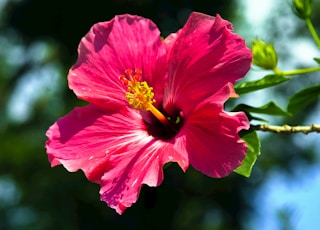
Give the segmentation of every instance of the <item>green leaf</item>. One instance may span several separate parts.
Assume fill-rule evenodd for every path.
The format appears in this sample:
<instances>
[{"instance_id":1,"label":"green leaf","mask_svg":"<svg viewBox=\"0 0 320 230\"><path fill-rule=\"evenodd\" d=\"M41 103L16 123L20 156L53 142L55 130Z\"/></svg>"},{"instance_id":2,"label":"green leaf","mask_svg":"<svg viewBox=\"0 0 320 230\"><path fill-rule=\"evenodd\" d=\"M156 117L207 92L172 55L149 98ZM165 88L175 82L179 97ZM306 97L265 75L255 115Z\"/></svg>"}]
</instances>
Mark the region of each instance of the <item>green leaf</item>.
<instances>
[{"instance_id":1,"label":"green leaf","mask_svg":"<svg viewBox=\"0 0 320 230\"><path fill-rule=\"evenodd\" d=\"M255 130L249 130L251 131L245 133L241 138L245 141L248 147L247 153L241 165L236 169L233 171L243 176L248 177L251 175L251 172L254 165L258 156L260 155L260 141L258 136Z\"/></svg>"},{"instance_id":2,"label":"green leaf","mask_svg":"<svg viewBox=\"0 0 320 230\"><path fill-rule=\"evenodd\" d=\"M288 116L292 115L290 113L285 111L272 101L260 107L254 107L244 104L240 104L236 106L233 110L234 111L243 111L251 113L255 113L271 115L278 116Z\"/></svg>"},{"instance_id":3,"label":"green leaf","mask_svg":"<svg viewBox=\"0 0 320 230\"><path fill-rule=\"evenodd\" d=\"M293 95L289 100L287 107L287 111L293 114L298 112L300 111L310 104L317 100L320 95L320 85L316 85L309 87L302 90Z\"/></svg>"},{"instance_id":4,"label":"green leaf","mask_svg":"<svg viewBox=\"0 0 320 230\"><path fill-rule=\"evenodd\" d=\"M248 93L259 90L277 85L282 83L283 82L290 80L291 78L282 75L278 75L272 74L273 75L268 75L263 78L259 80L246 82L236 84L235 87L236 92L239 94L243 94Z\"/></svg>"},{"instance_id":5,"label":"green leaf","mask_svg":"<svg viewBox=\"0 0 320 230\"><path fill-rule=\"evenodd\" d=\"M262 122L267 122L269 121L264 118L259 117L255 116L253 116L249 113L247 111L246 114L248 118L250 121L253 120L254 120Z\"/></svg>"},{"instance_id":6,"label":"green leaf","mask_svg":"<svg viewBox=\"0 0 320 230\"><path fill-rule=\"evenodd\" d=\"M320 58L315 57L314 59L313 57L314 61L316 61L319 65L320 63Z\"/></svg>"}]
</instances>

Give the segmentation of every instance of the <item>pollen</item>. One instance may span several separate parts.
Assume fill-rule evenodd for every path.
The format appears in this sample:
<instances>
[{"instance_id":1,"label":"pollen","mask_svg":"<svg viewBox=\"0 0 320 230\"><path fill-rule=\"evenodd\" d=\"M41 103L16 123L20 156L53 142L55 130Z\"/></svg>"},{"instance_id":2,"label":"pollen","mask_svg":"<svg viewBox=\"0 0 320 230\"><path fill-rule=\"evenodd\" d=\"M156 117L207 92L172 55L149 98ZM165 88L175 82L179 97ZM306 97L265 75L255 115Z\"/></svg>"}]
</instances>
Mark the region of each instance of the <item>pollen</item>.
<instances>
[{"instance_id":1,"label":"pollen","mask_svg":"<svg viewBox=\"0 0 320 230\"><path fill-rule=\"evenodd\" d=\"M126 75L122 75L121 74L120 79L127 88L126 97L128 99L128 103L135 109L150 110L150 105L152 105L155 101L154 97L153 88L149 86L147 82L145 81L141 81L142 77L141 75L142 71L137 69L134 71L130 69L129 69L125 71Z\"/></svg>"},{"instance_id":2,"label":"pollen","mask_svg":"<svg viewBox=\"0 0 320 230\"><path fill-rule=\"evenodd\" d=\"M158 120L164 124L168 125L168 119L152 104L155 102L153 90L153 87L150 87L146 81L142 81L142 71L138 69L133 70L128 68L125 72L125 75L122 75L118 78L122 81L123 85L127 87L127 91L125 96L128 100L128 103L134 108L138 110L146 110L151 112Z\"/></svg>"}]
</instances>

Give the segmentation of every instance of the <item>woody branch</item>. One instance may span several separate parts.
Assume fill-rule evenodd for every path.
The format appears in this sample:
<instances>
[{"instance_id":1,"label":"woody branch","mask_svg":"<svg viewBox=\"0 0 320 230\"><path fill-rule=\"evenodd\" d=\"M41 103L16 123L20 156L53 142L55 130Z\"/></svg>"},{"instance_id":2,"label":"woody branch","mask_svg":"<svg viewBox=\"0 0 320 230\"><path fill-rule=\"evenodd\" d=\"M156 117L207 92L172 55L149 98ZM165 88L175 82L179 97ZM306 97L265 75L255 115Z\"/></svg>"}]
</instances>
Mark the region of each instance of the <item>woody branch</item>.
<instances>
[{"instance_id":1,"label":"woody branch","mask_svg":"<svg viewBox=\"0 0 320 230\"><path fill-rule=\"evenodd\" d=\"M291 126L287 125L279 126L264 124L260 125L252 125L253 128L257 130L268 132L281 133L302 133L307 134L313 132L320 133L320 125L312 124L309 126Z\"/></svg>"}]
</instances>

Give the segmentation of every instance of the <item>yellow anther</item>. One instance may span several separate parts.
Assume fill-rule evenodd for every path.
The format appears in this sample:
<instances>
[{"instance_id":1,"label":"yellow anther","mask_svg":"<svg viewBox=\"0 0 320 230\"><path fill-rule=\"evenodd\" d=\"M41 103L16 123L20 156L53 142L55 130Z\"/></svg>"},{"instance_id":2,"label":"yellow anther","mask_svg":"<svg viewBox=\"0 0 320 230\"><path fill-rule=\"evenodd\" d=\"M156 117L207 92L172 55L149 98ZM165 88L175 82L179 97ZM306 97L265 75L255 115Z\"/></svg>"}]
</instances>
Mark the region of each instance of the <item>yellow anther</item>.
<instances>
[{"instance_id":1,"label":"yellow anther","mask_svg":"<svg viewBox=\"0 0 320 230\"><path fill-rule=\"evenodd\" d=\"M130 69L129 69L125 71L126 75L122 75L119 77L120 79L127 88L126 97L128 99L128 103L134 108L140 110L145 110L149 111L160 121L165 124L169 124L167 119L158 109L153 106L153 104L155 101L154 97L153 88L148 85L146 81L141 81L142 77L142 75L141 77L142 71L137 69L134 71Z\"/></svg>"},{"instance_id":2,"label":"yellow anther","mask_svg":"<svg viewBox=\"0 0 320 230\"><path fill-rule=\"evenodd\" d=\"M123 82L123 84L127 86L127 90L126 97L128 99L129 103L133 108L138 109L149 110L150 104L154 103L156 99L153 99L154 95L152 87L149 87L146 81L141 81L141 71L137 70L134 71L130 70L125 70L127 77L123 75L119 77Z\"/></svg>"}]
</instances>

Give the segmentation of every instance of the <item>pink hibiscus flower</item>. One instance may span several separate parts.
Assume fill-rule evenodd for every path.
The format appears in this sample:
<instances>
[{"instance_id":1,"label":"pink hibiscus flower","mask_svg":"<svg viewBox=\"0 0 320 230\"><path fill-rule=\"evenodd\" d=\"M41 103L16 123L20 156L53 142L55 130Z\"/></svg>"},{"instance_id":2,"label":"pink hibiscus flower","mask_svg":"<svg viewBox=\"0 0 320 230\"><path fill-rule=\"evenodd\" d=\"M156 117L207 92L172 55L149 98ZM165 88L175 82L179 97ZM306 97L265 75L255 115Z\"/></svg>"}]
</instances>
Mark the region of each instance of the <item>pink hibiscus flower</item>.
<instances>
[{"instance_id":1,"label":"pink hibiscus flower","mask_svg":"<svg viewBox=\"0 0 320 230\"><path fill-rule=\"evenodd\" d=\"M101 185L101 199L120 214L137 200L142 185L157 186L163 181L163 165L169 162L177 162L185 172L190 164L196 169L211 177L225 177L240 165L246 153L247 145L237 136L240 130L249 128L249 122L243 112L225 112L222 107L228 98L236 95L233 90L233 83L244 76L250 68L252 56L243 39L233 33L231 23L222 19L219 15L214 17L198 13L192 13L183 28L176 33L169 35L163 42L156 24L142 17L129 15L120 15L109 21L95 24L81 41L78 49L79 55L77 62L70 70L68 76L69 86L79 98L89 102L89 105L75 109L52 125L46 133L49 139L46 143L47 154L52 167L61 164L71 173L81 169L89 180Z\"/></svg>"}]
</instances>

